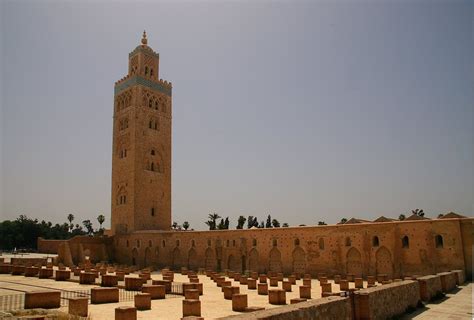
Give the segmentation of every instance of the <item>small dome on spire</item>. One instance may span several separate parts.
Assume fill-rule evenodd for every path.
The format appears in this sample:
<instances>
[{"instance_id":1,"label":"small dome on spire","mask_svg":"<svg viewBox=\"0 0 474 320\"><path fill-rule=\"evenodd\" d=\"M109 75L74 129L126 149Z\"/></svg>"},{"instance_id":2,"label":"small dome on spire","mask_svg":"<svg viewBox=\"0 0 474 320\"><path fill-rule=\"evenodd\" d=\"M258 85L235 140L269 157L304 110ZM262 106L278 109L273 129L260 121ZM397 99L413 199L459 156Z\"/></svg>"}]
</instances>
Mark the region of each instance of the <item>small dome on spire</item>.
<instances>
[{"instance_id":1,"label":"small dome on spire","mask_svg":"<svg viewBox=\"0 0 474 320\"><path fill-rule=\"evenodd\" d=\"M142 45L147 45L147 38L146 31L143 31L143 33L141 41Z\"/></svg>"}]
</instances>

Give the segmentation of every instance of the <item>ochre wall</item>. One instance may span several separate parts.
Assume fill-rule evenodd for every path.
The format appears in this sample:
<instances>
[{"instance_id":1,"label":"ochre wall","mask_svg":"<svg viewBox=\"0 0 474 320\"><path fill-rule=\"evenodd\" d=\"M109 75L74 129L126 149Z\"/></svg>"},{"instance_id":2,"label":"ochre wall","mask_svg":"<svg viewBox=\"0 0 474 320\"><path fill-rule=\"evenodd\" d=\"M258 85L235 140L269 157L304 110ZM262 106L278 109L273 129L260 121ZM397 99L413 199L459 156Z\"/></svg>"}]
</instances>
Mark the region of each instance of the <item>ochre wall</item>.
<instances>
[{"instance_id":1,"label":"ochre wall","mask_svg":"<svg viewBox=\"0 0 474 320\"><path fill-rule=\"evenodd\" d=\"M401 277L407 275L426 275L454 269L464 269L470 279L472 272L472 237L472 219L438 219L436 220L405 221L324 226L239 230L199 231L141 231L114 237L113 243L115 259L119 263L158 267L169 266L173 268L187 267L196 268L232 269L237 271L250 270L261 272L272 270L288 273L295 272L338 274L372 275L385 272L392 277ZM436 234L443 236L443 247L438 249L434 243ZM409 248L402 248L402 239L406 235L409 240ZM374 246L373 239L375 235L379 238L379 246Z\"/></svg>"},{"instance_id":2,"label":"ochre wall","mask_svg":"<svg viewBox=\"0 0 474 320\"><path fill-rule=\"evenodd\" d=\"M66 240L49 240L39 237L37 240L37 248L38 252L42 253L57 254L58 252L59 245L65 241Z\"/></svg>"}]
</instances>

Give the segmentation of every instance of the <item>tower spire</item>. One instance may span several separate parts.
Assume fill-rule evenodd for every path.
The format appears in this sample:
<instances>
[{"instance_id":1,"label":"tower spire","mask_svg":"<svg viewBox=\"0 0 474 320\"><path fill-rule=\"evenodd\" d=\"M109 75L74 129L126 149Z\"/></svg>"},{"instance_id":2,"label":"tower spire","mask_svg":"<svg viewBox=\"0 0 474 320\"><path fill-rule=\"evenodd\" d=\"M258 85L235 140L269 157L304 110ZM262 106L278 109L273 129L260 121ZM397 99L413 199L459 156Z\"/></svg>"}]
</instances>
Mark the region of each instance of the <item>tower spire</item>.
<instances>
[{"instance_id":1,"label":"tower spire","mask_svg":"<svg viewBox=\"0 0 474 320\"><path fill-rule=\"evenodd\" d=\"M142 45L147 45L147 37L146 32L144 29L141 41Z\"/></svg>"}]
</instances>

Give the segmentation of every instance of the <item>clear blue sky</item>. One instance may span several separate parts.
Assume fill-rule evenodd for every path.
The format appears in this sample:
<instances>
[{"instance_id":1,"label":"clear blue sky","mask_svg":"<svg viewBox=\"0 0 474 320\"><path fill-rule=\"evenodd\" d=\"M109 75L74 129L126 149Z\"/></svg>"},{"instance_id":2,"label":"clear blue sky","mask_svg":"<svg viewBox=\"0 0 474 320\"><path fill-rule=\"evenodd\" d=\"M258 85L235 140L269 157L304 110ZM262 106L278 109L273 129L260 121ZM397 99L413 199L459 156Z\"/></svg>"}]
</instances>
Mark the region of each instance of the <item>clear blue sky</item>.
<instances>
[{"instance_id":1,"label":"clear blue sky","mask_svg":"<svg viewBox=\"0 0 474 320\"><path fill-rule=\"evenodd\" d=\"M204 229L206 216L213 211L230 218L233 227L239 214L257 216L262 220L268 214L291 225L316 223L322 219L331 224L353 216L370 219L383 215L396 217L415 208L423 208L430 218L450 210L472 216L474 188L473 2L469 1L233 1L157 2L1 1L1 206L1 219L11 219L23 214L56 222L64 222L68 213L75 214L76 220L93 219L102 212L110 223L110 203L113 84L127 73L128 54L138 45L143 29L147 30L150 46L160 53L160 77L173 82L173 220L181 223L187 219L195 229Z\"/></svg>"}]
</instances>

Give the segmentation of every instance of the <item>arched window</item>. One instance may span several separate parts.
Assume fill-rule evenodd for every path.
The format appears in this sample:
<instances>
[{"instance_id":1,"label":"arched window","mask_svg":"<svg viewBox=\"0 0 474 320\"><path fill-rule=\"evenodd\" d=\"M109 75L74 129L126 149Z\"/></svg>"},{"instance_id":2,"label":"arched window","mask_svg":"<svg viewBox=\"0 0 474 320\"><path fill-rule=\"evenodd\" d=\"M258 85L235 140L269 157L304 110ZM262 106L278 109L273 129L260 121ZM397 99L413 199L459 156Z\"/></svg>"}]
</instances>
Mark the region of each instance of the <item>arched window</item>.
<instances>
[{"instance_id":1,"label":"arched window","mask_svg":"<svg viewBox=\"0 0 474 320\"><path fill-rule=\"evenodd\" d=\"M180 245L180 240L176 240L176 247L179 247Z\"/></svg>"},{"instance_id":2,"label":"arched window","mask_svg":"<svg viewBox=\"0 0 474 320\"><path fill-rule=\"evenodd\" d=\"M166 113L166 106L164 102L162 105L162 112L165 113Z\"/></svg>"},{"instance_id":3,"label":"arched window","mask_svg":"<svg viewBox=\"0 0 474 320\"><path fill-rule=\"evenodd\" d=\"M409 240L408 236L404 236L402 239L402 248L409 248Z\"/></svg>"},{"instance_id":4,"label":"arched window","mask_svg":"<svg viewBox=\"0 0 474 320\"><path fill-rule=\"evenodd\" d=\"M320 250L324 250L324 240L325 239L321 238L319 240L319 248Z\"/></svg>"},{"instance_id":5,"label":"arched window","mask_svg":"<svg viewBox=\"0 0 474 320\"><path fill-rule=\"evenodd\" d=\"M298 238L294 240L294 244L295 246L299 246L300 245L300 241Z\"/></svg>"},{"instance_id":6,"label":"arched window","mask_svg":"<svg viewBox=\"0 0 474 320\"><path fill-rule=\"evenodd\" d=\"M350 237L346 237L345 241L345 245L346 247L350 247L351 245L351 241Z\"/></svg>"},{"instance_id":7,"label":"arched window","mask_svg":"<svg viewBox=\"0 0 474 320\"><path fill-rule=\"evenodd\" d=\"M155 150L153 148L151 151L151 155L155 155Z\"/></svg>"},{"instance_id":8,"label":"arched window","mask_svg":"<svg viewBox=\"0 0 474 320\"><path fill-rule=\"evenodd\" d=\"M152 120L150 120L149 123L149 128L152 129Z\"/></svg>"},{"instance_id":9,"label":"arched window","mask_svg":"<svg viewBox=\"0 0 474 320\"><path fill-rule=\"evenodd\" d=\"M136 245L139 249L140 247L140 240L137 239L136 241Z\"/></svg>"},{"instance_id":10,"label":"arched window","mask_svg":"<svg viewBox=\"0 0 474 320\"><path fill-rule=\"evenodd\" d=\"M153 70L154 69L150 68L150 76L153 76Z\"/></svg>"},{"instance_id":11,"label":"arched window","mask_svg":"<svg viewBox=\"0 0 474 320\"><path fill-rule=\"evenodd\" d=\"M152 240L149 240L148 245L150 247L152 247Z\"/></svg>"},{"instance_id":12,"label":"arched window","mask_svg":"<svg viewBox=\"0 0 474 320\"><path fill-rule=\"evenodd\" d=\"M155 209L153 206L151 209L151 216L155 216Z\"/></svg>"},{"instance_id":13,"label":"arched window","mask_svg":"<svg viewBox=\"0 0 474 320\"><path fill-rule=\"evenodd\" d=\"M192 247L195 247L195 240L192 240L191 243Z\"/></svg>"},{"instance_id":14,"label":"arched window","mask_svg":"<svg viewBox=\"0 0 474 320\"><path fill-rule=\"evenodd\" d=\"M149 67L145 66L145 75L148 75L148 68Z\"/></svg>"},{"instance_id":15,"label":"arched window","mask_svg":"<svg viewBox=\"0 0 474 320\"><path fill-rule=\"evenodd\" d=\"M233 247L237 246L236 245L236 241L234 239L232 242Z\"/></svg>"},{"instance_id":16,"label":"arched window","mask_svg":"<svg viewBox=\"0 0 474 320\"><path fill-rule=\"evenodd\" d=\"M129 240L127 239L126 243L126 247L129 247Z\"/></svg>"},{"instance_id":17,"label":"arched window","mask_svg":"<svg viewBox=\"0 0 474 320\"><path fill-rule=\"evenodd\" d=\"M435 238L435 242L436 248L443 248L444 246L443 237L440 235L436 235Z\"/></svg>"},{"instance_id":18,"label":"arched window","mask_svg":"<svg viewBox=\"0 0 474 320\"><path fill-rule=\"evenodd\" d=\"M150 170L153 171L154 171L154 163L152 162L150 166Z\"/></svg>"},{"instance_id":19,"label":"arched window","mask_svg":"<svg viewBox=\"0 0 474 320\"><path fill-rule=\"evenodd\" d=\"M277 240L275 239L273 239L272 243L273 247L276 247L277 245Z\"/></svg>"},{"instance_id":20,"label":"arched window","mask_svg":"<svg viewBox=\"0 0 474 320\"><path fill-rule=\"evenodd\" d=\"M378 247L379 245L379 240L378 236L374 236L372 240L372 243L373 247Z\"/></svg>"},{"instance_id":21,"label":"arched window","mask_svg":"<svg viewBox=\"0 0 474 320\"><path fill-rule=\"evenodd\" d=\"M226 242L226 246L229 247L230 246L230 242L228 239Z\"/></svg>"},{"instance_id":22,"label":"arched window","mask_svg":"<svg viewBox=\"0 0 474 320\"><path fill-rule=\"evenodd\" d=\"M162 247L166 247L166 241L164 240L162 240Z\"/></svg>"},{"instance_id":23,"label":"arched window","mask_svg":"<svg viewBox=\"0 0 474 320\"><path fill-rule=\"evenodd\" d=\"M148 103L149 108L152 108L153 104L153 102L151 98Z\"/></svg>"},{"instance_id":24,"label":"arched window","mask_svg":"<svg viewBox=\"0 0 474 320\"><path fill-rule=\"evenodd\" d=\"M158 101L155 101L155 110L158 110Z\"/></svg>"},{"instance_id":25,"label":"arched window","mask_svg":"<svg viewBox=\"0 0 474 320\"><path fill-rule=\"evenodd\" d=\"M254 247L257 246L257 241L258 240L254 239L252 240L252 244Z\"/></svg>"},{"instance_id":26,"label":"arched window","mask_svg":"<svg viewBox=\"0 0 474 320\"><path fill-rule=\"evenodd\" d=\"M208 247L211 247L211 241L209 238L207 241Z\"/></svg>"}]
</instances>

